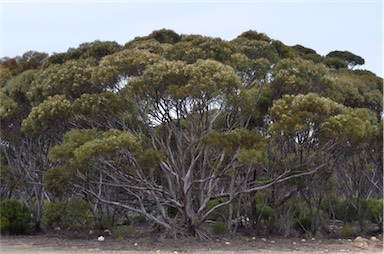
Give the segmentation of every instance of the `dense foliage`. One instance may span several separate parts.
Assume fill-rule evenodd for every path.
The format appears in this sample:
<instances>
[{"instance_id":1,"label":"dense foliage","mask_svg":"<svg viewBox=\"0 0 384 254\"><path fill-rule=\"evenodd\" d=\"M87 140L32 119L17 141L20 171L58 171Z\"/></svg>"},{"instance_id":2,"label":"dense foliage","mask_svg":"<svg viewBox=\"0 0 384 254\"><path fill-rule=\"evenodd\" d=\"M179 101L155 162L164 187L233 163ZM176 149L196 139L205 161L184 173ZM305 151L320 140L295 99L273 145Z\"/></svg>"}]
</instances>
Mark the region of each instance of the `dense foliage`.
<instances>
[{"instance_id":1,"label":"dense foliage","mask_svg":"<svg viewBox=\"0 0 384 254\"><path fill-rule=\"evenodd\" d=\"M30 51L20 57L0 59L1 179L1 199L19 199L30 208L34 225L49 230L56 227L67 229L92 228L108 220L111 227L115 222L108 218L142 218L165 234L176 237L190 235L206 238L211 234L232 233L244 229L249 232L291 234L308 232L328 234L330 221L341 220L345 223L357 222L359 232L371 230L366 223L382 223L383 173L382 158L382 106L383 80L372 73L354 68L365 63L364 59L348 51L332 51L324 57L301 45L288 46L261 33L247 31L230 41L197 35L181 35L163 28L144 37L138 37L122 46L114 42L97 41L83 44L66 52L52 55ZM355 229L347 224L343 234L348 235ZM8 226L1 215L1 228ZM207 228L211 219L215 221L212 228Z\"/></svg>"},{"instance_id":2,"label":"dense foliage","mask_svg":"<svg viewBox=\"0 0 384 254\"><path fill-rule=\"evenodd\" d=\"M20 234L24 234L29 232L30 228L30 221L31 223L30 213L29 209L22 205L20 201L14 200L5 200L0 202L0 220L1 218L0 231L1 233Z\"/></svg>"}]
</instances>

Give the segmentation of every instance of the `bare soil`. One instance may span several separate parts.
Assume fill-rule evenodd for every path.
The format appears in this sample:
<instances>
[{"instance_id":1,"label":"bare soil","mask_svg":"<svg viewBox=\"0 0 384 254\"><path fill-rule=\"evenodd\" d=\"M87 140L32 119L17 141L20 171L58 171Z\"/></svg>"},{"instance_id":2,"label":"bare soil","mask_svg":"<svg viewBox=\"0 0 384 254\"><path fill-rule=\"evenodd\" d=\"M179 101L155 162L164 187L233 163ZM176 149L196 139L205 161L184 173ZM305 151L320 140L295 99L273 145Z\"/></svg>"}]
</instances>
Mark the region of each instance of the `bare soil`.
<instances>
[{"instance_id":1,"label":"bare soil","mask_svg":"<svg viewBox=\"0 0 384 254\"><path fill-rule=\"evenodd\" d=\"M5 254L15 253L50 254L56 253L61 254L73 253L82 254L90 253L143 254L155 253L158 254L183 254L181 253L200 254L204 253L217 254L222 253L227 254L234 253L239 254L262 253L281 254L285 253L306 254L335 253L351 253L355 254L370 253L383 253L383 239L369 240L371 239L364 240L364 244L359 243L350 239L307 239L305 240L297 238L279 238L237 237L229 239L223 238L219 238L209 241L198 241L194 239L173 240L167 239L161 239L153 237L134 239L117 240L111 237L106 237L103 242L97 241L97 236L88 239L80 238L73 236L47 235L36 235L32 236L2 236L0 240L0 253Z\"/></svg>"}]
</instances>

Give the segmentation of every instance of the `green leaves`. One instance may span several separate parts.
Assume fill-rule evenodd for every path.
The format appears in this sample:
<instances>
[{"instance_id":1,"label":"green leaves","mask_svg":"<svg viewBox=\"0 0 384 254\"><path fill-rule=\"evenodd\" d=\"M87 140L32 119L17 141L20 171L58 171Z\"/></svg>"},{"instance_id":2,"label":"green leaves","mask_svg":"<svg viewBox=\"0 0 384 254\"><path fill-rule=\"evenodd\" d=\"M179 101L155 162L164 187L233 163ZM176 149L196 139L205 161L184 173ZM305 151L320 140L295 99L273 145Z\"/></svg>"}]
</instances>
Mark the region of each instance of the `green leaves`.
<instances>
[{"instance_id":1,"label":"green leaves","mask_svg":"<svg viewBox=\"0 0 384 254\"><path fill-rule=\"evenodd\" d=\"M336 138L342 140L347 140L353 142L361 142L368 141L372 139L377 134L378 130L378 122L375 113L367 109L351 109L344 114L335 115L331 117L325 122L321 126L326 136Z\"/></svg>"},{"instance_id":2,"label":"green leaves","mask_svg":"<svg viewBox=\"0 0 384 254\"><path fill-rule=\"evenodd\" d=\"M174 100L185 98L202 99L209 100L220 94L227 94L234 93L236 89L240 87L241 83L239 78L231 67L225 65L213 60L200 60L193 64L187 65L183 62L179 61L163 61L150 66L144 73L142 77L134 79L129 82L129 91L134 94L141 97L150 96L154 99L160 96L164 98L169 97Z\"/></svg>"},{"instance_id":3,"label":"green leaves","mask_svg":"<svg viewBox=\"0 0 384 254\"><path fill-rule=\"evenodd\" d=\"M65 193L68 193L68 189L75 176L74 172L64 167L57 167L49 170L45 173L44 180L44 185L47 191L52 193L55 197L61 198Z\"/></svg>"},{"instance_id":4,"label":"green leaves","mask_svg":"<svg viewBox=\"0 0 384 254\"><path fill-rule=\"evenodd\" d=\"M0 119L3 121L9 119L7 120L11 120L13 116L17 115L19 110L18 104L11 98L4 93L5 92L0 91L0 102L1 100L0 109Z\"/></svg>"},{"instance_id":5,"label":"green leaves","mask_svg":"<svg viewBox=\"0 0 384 254\"><path fill-rule=\"evenodd\" d=\"M266 36L264 40L263 36L258 39L249 38L242 36L240 36L235 39L231 41L231 43L237 50L245 55L249 58L252 59L265 58L272 62L273 63L277 61L278 59L278 52L274 46L268 40Z\"/></svg>"},{"instance_id":6,"label":"green leaves","mask_svg":"<svg viewBox=\"0 0 384 254\"><path fill-rule=\"evenodd\" d=\"M354 109L348 108L327 98L321 97L316 94L311 93L306 95L285 95L282 99L275 101L270 111L273 120L270 130L274 133L281 133L294 138L299 132L308 137L324 138L324 141L330 138L342 140L357 141L361 141L375 134L377 130L377 118L374 112L367 109Z\"/></svg>"},{"instance_id":7,"label":"green leaves","mask_svg":"<svg viewBox=\"0 0 384 254\"><path fill-rule=\"evenodd\" d=\"M139 150L141 141L128 132L124 132L113 129L103 133L97 138L89 141L85 143L79 147L74 151L74 157L76 161L80 163L92 158L100 155L103 156L107 154L116 152L120 150L126 149L132 152L135 152Z\"/></svg>"},{"instance_id":8,"label":"green leaves","mask_svg":"<svg viewBox=\"0 0 384 254\"><path fill-rule=\"evenodd\" d=\"M286 95L281 99L274 102L270 112L273 122L270 128L272 132L283 132L292 135L297 132L308 132L312 129L314 131L330 116L342 113L345 109L345 107L332 101L330 99L321 97L316 94L310 93L311 94L304 95L300 94L296 96L292 95Z\"/></svg>"},{"instance_id":9,"label":"green leaves","mask_svg":"<svg viewBox=\"0 0 384 254\"><path fill-rule=\"evenodd\" d=\"M124 81L126 82L126 79L131 76L137 76L141 75L148 65L150 65L160 61L164 58L147 50L127 49L107 56L102 59L97 67L92 74L92 82L95 84L99 84L105 87L114 87L118 86L118 83Z\"/></svg>"},{"instance_id":10,"label":"green leaves","mask_svg":"<svg viewBox=\"0 0 384 254\"><path fill-rule=\"evenodd\" d=\"M110 92L106 92L98 94L84 94L73 102L72 109L76 114L80 114L84 116L99 114L99 113L104 112L119 114L119 112L123 112L126 108L126 104L129 104L125 101L124 101L120 95Z\"/></svg>"},{"instance_id":11,"label":"green leaves","mask_svg":"<svg viewBox=\"0 0 384 254\"><path fill-rule=\"evenodd\" d=\"M382 105L383 81L381 78L370 75L359 75L353 71L343 72L336 75L332 75L332 84L331 89L327 95L327 96L336 101L342 103L347 106L355 108L359 107L360 108L366 107L374 111L379 116L382 111Z\"/></svg>"},{"instance_id":12,"label":"green leaves","mask_svg":"<svg viewBox=\"0 0 384 254\"><path fill-rule=\"evenodd\" d=\"M59 95L65 95L66 98L74 99L80 97L82 93L88 92L89 93L103 90L101 88L91 83L91 74L95 65L95 61L91 59L87 59L85 60L74 60L68 61L61 65L51 65L44 70L39 72L34 80L28 93L27 94L30 101L35 105L37 105L42 102L50 96Z\"/></svg>"},{"instance_id":13,"label":"green leaves","mask_svg":"<svg viewBox=\"0 0 384 254\"><path fill-rule=\"evenodd\" d=\"M239 148L250 149L257 148L264 142L264 138L260 134L255 131L249 130L242 128L238 128L232 131L222 132L218 132L214 131L208 134L204 139L206 144L210 146L214 149L219 149L219 150L223 149L230 153L234 151Z\"/></svg>"},{"instance_id":14,"label":"green leaves","mask_svg":"<svg viewBox=\"0 0 384 254\"><path fill-rule=\"evenodd\" d=\"M366 62L365 61L363 58L348 51L332 51L325 56L329 57L339 59L343 61L347 64L352 68L356 66L357 65L362 65Z\"/></svg>"},{"instance_id":15,"label":"green leaves","mask_svg":"<svg viewBox=\"0 0 384 254\"><path fill-rule=\"evenodd\" d=\"M264 149L259 149L241 149L238 156L238 161L247 165L255 166L258 165L264 165L267 161L266 150Z\"/></svg>"},{"instance_id":16,"label":"green leaves","mask_svg":"<svg viewBox=\"0 0 384 254\"><path fill-rule=\"evenodd\" d=\"M235 93L236 89L240 88L241 84L239 77L235 74L232 68L215 61L211 60L198 60L194 65L189 65L186 69L186 75L190 78L188 84L192 89L191 93L191 97L211 99L213 97L220 94L227 95Z\"/></svg>"},{"instance_id":17,"label":"green leaves","mask_svg":"<svg viewBox=\"0 0 384 254\"><path fill-rule=\"evenodd\" d=\"M49 128L55 126L54 124L59 122L64 121L70 116L71 112L71 103L66 99L64 95L54 95L56 96L50 97L40 104L39 106L33 107L28 117L23 121L22 126L22 131L32 135L41 134Z\"/></svg>"},{"instance_id":18,"label":"green leaves","mask_svg":"<svg viewBox=\"0 0 384 254\"><path fill-rule=\"evenodd\" d=\"M295 59L284 59L278 62L278 63L273 70L273 75L274 79L271 85L271 89L273 98L279 98L285 94L305 94L311 92L315 92L320 93L324 89L326 89L328 84L326 79L324 79L326 74L326 69L324 65L320 64L315 64L314 62L297 58Z\"/></svg>"},{"instance_id":19,"label":"green leaves","mask_svg":"<svg viewBox=\"0 0 384 254\"><path fill-rule=\"evenodd\" d=\"M84 144L97 138L98 138L99 134L96 129L82 130L73 129L65 134L63 138L63 141L61 145L57 145L52 148L49 153L49 159L55 162L63 162L73 160L74 154L75 149L79 148Z\"/></svg>"},{"instance_id":20,"label":"green leaves","mask_svg":"<svg viewBox=\"0 0 384 254\"><path fill-rule=\"evenodd\" d=\"M80 44L78 48L69 48L67 52L63 53L55 53L47 59L47 64L62 64L67 61L72 60L92 58L98 61L104 56L112 54L121 50L121 46L117 43L113 41L100 41L96 40L96 41L88 43L89 42Z\"/></svg>"},{"instance_id":21,"label":"green leaves","mask_svg":"<svg viewBox=\"0 0 384 254\"><path fill-rule=\"evenodd\" d=\"M91 130L73 130L65 134L63 143L51 149L49 157L54 161L67 161L72 164L76 165L80 165L90 160L99 156L103 157L105 155L117 153L122 150L127 150L133 153L141 150L141 139L134 137L131 133L112 129L105 132L100 132L93 129Z\"/></svg>"},{"instance_id":22,"label":"green leaves","mask_svg":"<svg viewBox=\"0 0 384 254\"><path fill-rule=\"evenodd\" d=\"M185 62L191 64L195 62L200 59L210 59L222 62L228 62L228 61L233 53L236 53L233 46L228 42L221 39L217 38L204 37L199 35L189 35L183 37L179 42L170 47L165 51L164 56L169 60L180 60Z\"/></svg>"},{"instance_id":23,"label":"green leaves","mask_svg":"<svg viewBox=\"0 0 384 254\"><path fill-rule=\"evenodd\" d=\"M181 40L181 36L174 32L174 31L167 29L160 29L162 30L157 30L152 32L148 37L153 38L160 42L161 43L167 43L172 44L176 43Z\"/></svg>"}]
</instances>

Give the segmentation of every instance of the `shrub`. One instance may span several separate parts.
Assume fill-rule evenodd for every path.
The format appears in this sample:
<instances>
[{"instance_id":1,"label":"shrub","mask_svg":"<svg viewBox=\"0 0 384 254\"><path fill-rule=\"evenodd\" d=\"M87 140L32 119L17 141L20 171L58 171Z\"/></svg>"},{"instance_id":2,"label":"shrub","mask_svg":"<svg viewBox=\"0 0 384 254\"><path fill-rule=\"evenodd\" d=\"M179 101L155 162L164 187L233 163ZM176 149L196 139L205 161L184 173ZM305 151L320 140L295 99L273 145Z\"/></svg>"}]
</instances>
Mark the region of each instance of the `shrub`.
<instances>
[{"instance_id":1,"label":"shrub","mask_svg":"<svg viewBox=\"0 0 384 254\"><path fill-rule=\"evenodd\" d=\"M256 217L258 218L260 215L261 212L261 219L267 222L271 219L273 214L274 214L274 209L271 207L267 205L264 206L263 204L257 204L256 207Z\"/></svg>"},{"instance_id":2,"label":"shrub","mask_svg":"<svg viewBox=\"0 0 384 254\"><path fill-rule=\"evenodd\" d=\"M373 223L378 223L382 220L383 216L383 199L369 199L365 201L364 204L366 211L366 219L372 222Z\"/></svg>"},{"instance_id":3,"label":"shrub","mask_svg":"<svg viewBox=\"0 0 384 254\"><path fill-rule=\"evenodd\" d=\"M20 201L14 200L5 200L0 203L0 231L1 233L20 234L24 234L28 233L30 224L30 212L28 208L22 205Z\"/></svg>"},{"instance_id":4,"label":"shrub","mask_svg":"<svg viewBox=\"0 0 384 254\"><path fill-rule=\"evenodd\" d=\"M148 220L147 219L144 215L138 215L134 217L133 218L133 222L138 224L143 223L144 223Z\"/></svg>"},{"instance_id":5,"label":"shrub","mask_svg":"<svg viewBox=\"0 0 384 254\"><path fill-rule=\"evenodd\" d=\"M73 200L75 201L63 202L54 202L45 204L44 213L42 219L42 228L46 231L59 227L59 228L67 230L73 230L84 229L89 228L93 221L93 218L90 211L90 206L86 201L82 200Z\"/></svg>"},{"instance_id":6,"label":"shrub","mask_svg":"<svg viewBox=\"0 0 384 254\"><path fill-rule=\"evenodd\" d=\"M303 234L311 230L311 219L307 214L306 216L302 216L300 217L295 221L293 226L295 230L296 230L300 233Z\"/></svg>"},{"instance_id":7,"label":"shrub","mask_svg":"<svg viewBox=\"0 0 384 254\"><path fill-rule=\"evenodd\" d=\"M227 217L227 212L228 208L224 206L224 207L219 208L212 212L208 217L208 219L217 221L218 220L225 220ZM218 205L221 203L225 202L229 199L225 198L221 198L217 199L214 199L209 201L206 209L209 210Z\"/></svg>"},{"instance_id":8,"label":"shrub","mask_svg":"<svg viewBox=\"0 0 384 254\"><path fill-rule=\"evenodd\" d=\"M129 237L133 236L136 231L136 227L132 225L130 226L123 226L117 227L113 230L113 234L115 235L117 239L121 240L126 238Z\"/></svg>"},{"instance_id":9,"label":"shrub","mask_svg":"<svg viewBox=\"0 0 384 254\"><path fill-rule=\"evenodd\" d=\"M74 174L67 169L62 167L58 167L56 168L51 169L45 173L44 184L45 187L47 191L51 192L55 197L62 198L63 196L66 192L70 181Z\"/></svg>"},{"instance_id":10,"label":"shrub","mask_svg":"<svg viewBox=\"0 0 384 254\"><path fill-rule=\"evenodd\" d=\"M113 228L115 221L114 217L109 215L105 215L100 218L99 219L95 226L95 228L100 229L108 229Z\"/></svg>"},{"instance_id":11,"label":"shrub","mask_svg":"<svg viewBox=\"0 0 384 254\"><path fill-rule=\"evenodd\" d=\"M340 236L344 238L352 237L355 236L355 232L352 226L351 226L347 224L343 226L340 232Z\"/></svg>"},{"instance_id":12,"label":"shrub","mask_svg":"<svg viewBox=\"0 0 384 254\"><path fill-rule=\"evenodd\" d=\"M353 205L347 200L340 200L337 204L335 208L335 215L336 219L343 220L341 221L348 222L352 222L356 220L357 220L358 214L357 216L357 211Z\"/></svg>"},{"instance_id":13,"label":"shrub","mask_svg":"<svg viewBox=\"0 0 384 254\"><path fill-rule=\"evenodd\" d=\"M211 231L213 235L222 235L227 233L228 231L228 230L225 223L221 221L216 221L213 225Z\"/></svg>"}]
</instances>

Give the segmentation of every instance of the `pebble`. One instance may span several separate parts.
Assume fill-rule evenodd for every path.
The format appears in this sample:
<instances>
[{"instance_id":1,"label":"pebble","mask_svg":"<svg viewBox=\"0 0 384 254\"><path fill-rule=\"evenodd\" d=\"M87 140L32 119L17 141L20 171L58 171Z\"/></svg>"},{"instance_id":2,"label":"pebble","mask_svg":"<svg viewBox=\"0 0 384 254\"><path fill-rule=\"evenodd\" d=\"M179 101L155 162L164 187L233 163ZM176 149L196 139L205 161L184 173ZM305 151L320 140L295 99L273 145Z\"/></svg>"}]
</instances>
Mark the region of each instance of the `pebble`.
<instances>
[{"instance_id":1,"label":"pebble","mask_svg":"<svg viewBox=\"0 0 384 254\"><path fill-rule=\"evenodd\" d=\"M100 242L104 241L104 237L103 236L99 236L98 239L98 241L102 241Z\"/></svg>"},{"instance_id":2,"label":"pebble","mask_svg":"<svg viewBox=\"0 0 384 254\"><path fill-rule=\"evenodd\" d=\"M315 241L315 238L311 238L312 241Z\"/></svg>"},{"instance_id":3,"label":"pebble","mask_svg":"<svg viewBox=\"0 0 384 254\"><path fill-rule=\"evenodd\" d=\"M261 238L262 241L266 241L266 238Z\"/></svg>"},{"instance_id":4,"label":"pebble","mask_svg":"<svg viewBox=\"0 0 384 254\"><path fill-rule=\"evenodd\" d=\"M134 246L138 246L138 243L134 243Z\"/></svg>"},{"instance_id":5,"label":"pebble","mask_svg":"<svg viewBox=\"0 0 384 254\"><path fill-rule=\"evenodd\" d=\"M175 254L178 254L178 252L176 251L172 252Z\"/></svg>"},{"instance_id":6,"label":"pebble","mask_svg":"<svg viewBox=\"0 0 384 254\"><path fill-rule=\"evenodd\" d=\"M252 240L256 240L256 237L252 237Z\"/></svg>"},{"instance_id":7,"label":"pebble","mask_svg":"<svg viewBox=\"0 0 384 254\"><path fill-rule=\"evenodd\" d=\"M364 238L360 236L358 236L352 241L357 242L367 242L368 239ZM372 241L372 238L371 239Z\"/></svg>"},{"instance_id":8,"label":"pebble","mask_svg":"<svg viewBox=\"0 0 384 254\"><path fill-rule=\"evenodd\" d=\"M352 242L352 239L347 239L348 242Z\"/></svg>"},{"instance_id":9,"label":"pebble","mask_svg":"<svg viewBox=\"0 0 384 254\"><path fill-rule=\"evenodd\" d=\"M273 240L271 240L270 243L275 243L275 241Z\"/></svg>"},{"instance_id":10,"label":"pebble","mask_svg":"<svg viewBox=\"0 0 384 254\"><path fill-rule=\"evenodd\" d=\"M373 241L376 241L378 239L374 236L373 235L370 239Z\"/></svg>"},{"instance_id":11,"label":"pebble","mask_svg":"<svg viewBox=\"0 0 384 254\"><path fill-rule=\"evenodd\" d=\"M301 239L301 242L306 242L306 240L305 239Z\"/></svg>"},{"instance_id":12,"label":"pebble","mask_svg":"<svg viewBox=\"0 0 384 254\"><path fill-rule=\"evenodd\" d=\"M293 245L296 245L298 243L294 242L293 241Z\"/></svg>"},{"instance_id":13,"label":"pebble","mask_svg":"<svg viewBox=\"0 0 384 254\"><path fill-rule=\"evenodd\" d=\"M225 242L226 245L230 245L230 242Z\"/></svg>"},{"instance_id":14,"label":"pebble","mask_svg":"<svg viewBox=\"0 0 384 254\"><path fill-rule=\"evenodd\" d=\"M368 246L368 239L366 239L360 236L359 236L355 238L353 242L354 246L356 247L363 248L367 248Z\"/></svg>"}]
</instances>

